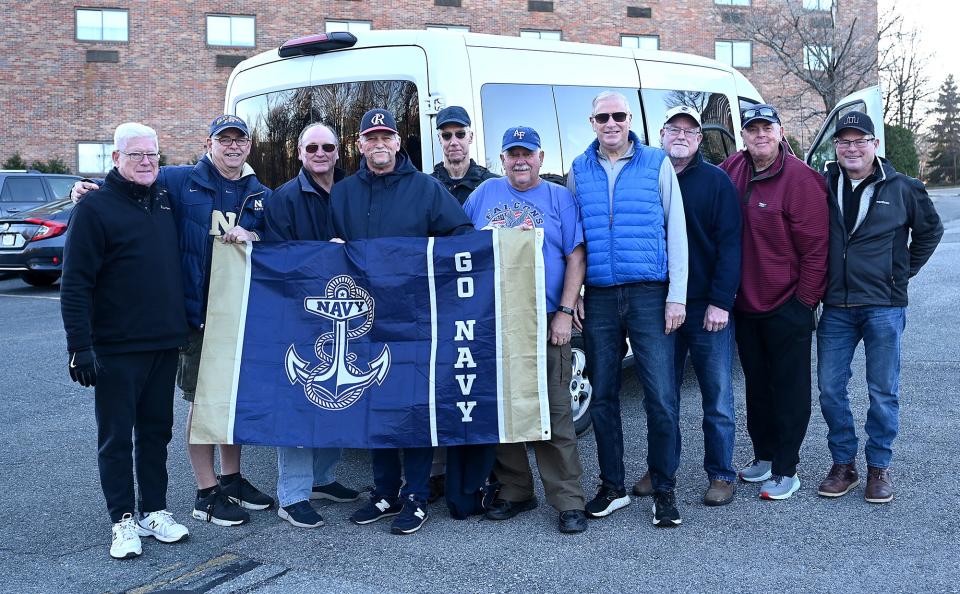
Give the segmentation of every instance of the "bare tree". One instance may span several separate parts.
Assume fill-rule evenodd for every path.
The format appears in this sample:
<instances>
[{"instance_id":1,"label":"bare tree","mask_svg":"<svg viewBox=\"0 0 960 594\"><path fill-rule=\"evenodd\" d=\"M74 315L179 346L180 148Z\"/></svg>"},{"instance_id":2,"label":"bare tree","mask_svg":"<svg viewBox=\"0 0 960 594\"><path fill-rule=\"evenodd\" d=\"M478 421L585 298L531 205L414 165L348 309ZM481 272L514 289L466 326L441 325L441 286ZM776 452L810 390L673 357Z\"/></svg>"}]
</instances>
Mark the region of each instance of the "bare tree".
<instances>
[{"instance_id":1,"label":"bare tree","mask_svg":"<svg viewBox=\"0 0 960 594\"><path fill-rule=\"evenodd\" d=\"M926 114L920 107L932 97L935 91L930 84L929 73L930 54L922 50L921 32L916 26L910 27L906 26L895 2L881 17L879 47L879 72L884 92L884 121L889 124L900 126L916 132L923 126Z\"/></svg>"}]
</instances>

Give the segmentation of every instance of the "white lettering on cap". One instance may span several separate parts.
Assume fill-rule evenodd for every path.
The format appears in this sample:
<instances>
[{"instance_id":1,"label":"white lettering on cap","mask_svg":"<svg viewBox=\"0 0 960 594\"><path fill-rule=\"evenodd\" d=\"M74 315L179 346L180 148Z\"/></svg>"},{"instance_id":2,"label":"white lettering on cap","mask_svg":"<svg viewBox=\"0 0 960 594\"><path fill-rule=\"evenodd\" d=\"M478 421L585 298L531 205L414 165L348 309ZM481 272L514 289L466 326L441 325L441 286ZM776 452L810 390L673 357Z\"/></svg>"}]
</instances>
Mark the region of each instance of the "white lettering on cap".
<instances>
[{"instance_id":1,"label":"white lettering on cap","mask_svg":"<svg viewBox=\"0 0 960 594\"><path fill-rule=\"evenodd\" d=\"M514 132L513 136L522 140L522 139L525 134L525 132L518 129Z\"/></svg>"},{"instance_id":2,"label":"white lettering on cap","mask_svg":"<svg viewBox=\"0 0 960 594\"><path fill-rule=\"evenodd\" d=\"M380 113L377 113L372 117L371 122L372 125L383 125L384 123L384 114Z\"/></svg>"}]
</instances>

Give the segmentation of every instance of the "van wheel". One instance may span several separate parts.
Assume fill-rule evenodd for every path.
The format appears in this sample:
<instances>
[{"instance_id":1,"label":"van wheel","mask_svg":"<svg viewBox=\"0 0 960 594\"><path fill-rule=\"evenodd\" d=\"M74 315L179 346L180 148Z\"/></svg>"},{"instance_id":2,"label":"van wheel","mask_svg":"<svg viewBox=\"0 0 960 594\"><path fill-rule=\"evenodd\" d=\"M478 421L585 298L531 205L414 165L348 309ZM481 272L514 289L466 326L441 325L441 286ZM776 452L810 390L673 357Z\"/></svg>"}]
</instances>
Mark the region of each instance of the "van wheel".
<instances>
[{"instance_id":1,"label":"van wheel","mask_svg":"<svg viewBox=\"0 0 960 594\"><path fill-rule=\"evenodd\" d=\"M592 386L589 379L585 373L586 361L586 353L582 348L572 347L571 354L572 372L570 386L572 413L575 431L578 436L584 434L590 429L592 421L589 409L592 397Z\"/></svg>"},{"instance_id":2,"label":"van wheel","mask_svg":"<svg viewBox=\"0 0 960 594\"><path fill-rule=\"evenodd\" d=\"M21 278L26 284L37 287L46 287L54 284L61 276L59 272L55 272L51 273L47 272L40 272L31 271L21 273Z\"/></svg>"}]
</instances>

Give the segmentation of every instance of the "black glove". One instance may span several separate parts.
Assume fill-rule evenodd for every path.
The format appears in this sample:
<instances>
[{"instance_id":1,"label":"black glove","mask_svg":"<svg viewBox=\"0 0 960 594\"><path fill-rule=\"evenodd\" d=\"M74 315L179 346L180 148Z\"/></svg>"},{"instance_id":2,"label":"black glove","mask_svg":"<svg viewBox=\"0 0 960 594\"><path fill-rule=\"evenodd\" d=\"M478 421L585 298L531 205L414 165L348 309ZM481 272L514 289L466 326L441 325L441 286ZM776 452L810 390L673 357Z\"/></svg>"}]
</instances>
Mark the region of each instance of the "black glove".
<instances>
[{"instance_id":1,"label":"black glove","mask_svg":"<svg viewBox=\"0 0 960 594\"><path fill-rule=\"evenodd\" d=\"M89 348L69 353L69 373L72 380L85 387L92 387L96 385L97 370L97 361L93 350Z\"/></svg>"}]
</instances>

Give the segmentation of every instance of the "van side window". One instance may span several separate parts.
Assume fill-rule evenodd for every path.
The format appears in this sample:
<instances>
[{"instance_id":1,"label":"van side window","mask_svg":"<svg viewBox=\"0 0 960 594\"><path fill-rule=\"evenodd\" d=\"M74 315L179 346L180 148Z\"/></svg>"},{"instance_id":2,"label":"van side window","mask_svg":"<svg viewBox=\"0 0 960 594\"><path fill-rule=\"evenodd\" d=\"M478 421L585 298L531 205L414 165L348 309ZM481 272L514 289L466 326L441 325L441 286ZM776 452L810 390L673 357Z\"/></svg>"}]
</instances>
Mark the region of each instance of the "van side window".
<instances>
[{"instance_id":1,"label":"van side window","mask_svg":"<svg viewBox=\"0 0 960 594\"><path fill-rule=\"evenodd\" d=\"M253 143L248 161L264 184L273 189L297 175L301 166L297 151L297 139L303 128L310 123L321 122L332 126L340 139L338 166L349 175L358 169L361 156L356 145L361 117L369 109L380 107L390 110L396 117L402 145L416 168L421 169L421 140L419 95L415 82L399 80L368 81L336 83L274 92L243 99L236 104L236 114L247 121Z\"/></svg>"},{"instance_id":2,"label":"van side window","mask_svg":"<svg viewBox=\"0 0 960 594\"><path fill-rule=\"evenodd\" d=\"M522 125L534 128L540 135L544 156L541 177L558 183L562 182L574 159L582 153L596 137L589 120L593 98L604 90L619 91L627 97L633 116L633 130L645 144L642 113L637 89L575 86L546 85L498 84L489 83L481 87L481 106L483 118L485 166L499 174L504 174L500 159L503 133L510 127Z\"/></svg>"},{"instance_id":3,"label":"van side window","mask_svg":"<svg viewBox=\"0 0 960 594\"><path fill-rule=\"evenodd\" d=\"M723 93L692 91L644 89L641 93L651 129L659 130L662 126L665 113L673 107L684 105L695 109L701 114L703 139L701 145L701 152L706 160L717 165L737 150L734 133L733 116L729 98Z\"/></svg>"}]
</instances>

